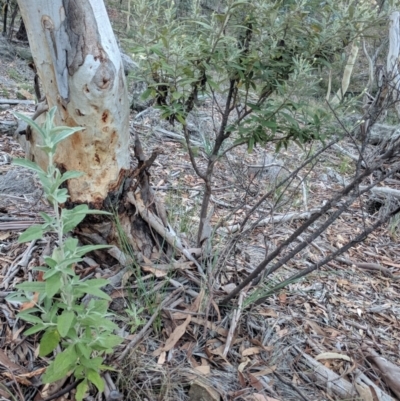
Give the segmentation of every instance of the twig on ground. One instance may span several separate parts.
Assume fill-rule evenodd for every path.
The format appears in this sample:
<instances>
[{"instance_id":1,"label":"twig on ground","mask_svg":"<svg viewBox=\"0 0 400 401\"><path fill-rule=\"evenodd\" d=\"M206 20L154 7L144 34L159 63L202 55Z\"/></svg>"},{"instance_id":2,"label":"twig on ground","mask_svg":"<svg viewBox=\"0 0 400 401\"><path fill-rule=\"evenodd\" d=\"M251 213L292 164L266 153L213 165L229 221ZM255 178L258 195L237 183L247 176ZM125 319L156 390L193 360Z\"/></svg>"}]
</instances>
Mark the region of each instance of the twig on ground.
<instances>
[{"instance_id":1,"label":"twig on ground","mask_svg":"<svg viewBox=\"0 0 400 401\"><path fill-rule=\"evenodd\" d=\"M240 319L242 310L243 308L243 301L245 297L245 291L242 291L239 297L238 304L237 308L233 311L233 313L230 327L225 346L223 353L223 357L226 358L230 348L232 340L233 340L235 331Z\"/></svg>"},{"instance_id":2,"label":"twig on ground","mask_svg":"<svg viewBox=\"0 0 400 401\"><path fill-rule=\"evenodd\" d=\"M399 163L395 163L389 171L378 180L369 186L362 190L354 191L362 180L368 176L380 166L381 166L386 157L391 157L390 150L382 156L380 160L373 165L365 168L354 180L335 196L328 200L324 206L318 212L314 214L296 230L279 246L250 273L234 290L221 300L222 303L226 303L235 296L248 284L255 278L264 271L270 262L274 259L290 244L295 240L313 223L329 210L343 200L344 197L354 192L357 192L350 196L348 200L341 205L332 215L311 234L293 250L268 269L266 276L267 276L275 271L306 247L331 225L354 201L358 197L372 188L389 176L395 173L399 167ZM324 261L325 265L331 259ZM368 231L368 235L371 231L367 230L364 233ZM322 266L320 263L318 266Z\"/></svg>"},{"instance_id":3,"label":"twig on ground","mask_svg":"<svg viewBox=\"0 0 400 401\"><path fill-rule=\"evenodd\" d=\"M392 279L396 279L396 278L391 272L389 269L378 264L374 263L365 263L355 262L345 258L336 258L337 261L344 263L351 266L351 265L355 265L357 267L362 269L381 272L383 275Z\"/></svg>"},{"instance_id":4,"label":"twig on ground","mask_svg":"<svg viewBox=\"0 0 400 401\"><path fill-rule=\"evenodd\" d=\"M183 246L178 236L174 235L164 227L164 225L159 218L146 208L141 198L139 192L134 195L131 191L127 195L128 201L134 205L138 211L141 217L160 235L173 247L182 254L189 260L195 264L201 276L205 279L205 275L203 269L197 261Z\"/></svg>"},{"instance_id":5,"label":"twig on ground","mask_svg":"<svg viewBox=\"0 0 400 401\"><path fill-rule=\"evenodd\" d=\"M275 371L273 373L278 379L280 381L286 385L290 387L299 394L301 398L305 401L309 401L309 400L298 387L299 386L295 386L294 384L287 380L283 379L283 377Z\"/></svg>"},{"instance_id":6,"label":"twig on ground","mask_svg":"<svg viewBox=\"0 0 400 401\"><path fill-rule=\"evenodd\" d=\"M121 361L127 354L129 350L136 346L143 338L159 314L162 309L167 306L175 300L176 296L180 294L183 290L182 288L178 288L175 290L164 299L159 305L144 327L140 331L140 332L136 334L129 344L127 344L123 352L118 356L117 361Z\"/></svg>"},{"instance_id":7,"label":"twig on ground","mask_svg":"<svg viewBox=\"0 0 400 401\"><path fill-rule=\"evenodd\" d=\"M345 245L334 252L330 255L324 258L318 262L296 274L292 276L288 279L282 282L278 285L273 288L269 291L269 295L258 299L255 303L257 305L263 303L270 295L274 293L278 290L295 281L305 276L339 256L351 248L356 244L361 242L372 232L387 221L395 214L400 212L400 207L397 207L396 209L389 213L384 217L366 229L354 239L350 241ZM291 259L294 256L290 256Z\"/></svg>"}]
</instances>

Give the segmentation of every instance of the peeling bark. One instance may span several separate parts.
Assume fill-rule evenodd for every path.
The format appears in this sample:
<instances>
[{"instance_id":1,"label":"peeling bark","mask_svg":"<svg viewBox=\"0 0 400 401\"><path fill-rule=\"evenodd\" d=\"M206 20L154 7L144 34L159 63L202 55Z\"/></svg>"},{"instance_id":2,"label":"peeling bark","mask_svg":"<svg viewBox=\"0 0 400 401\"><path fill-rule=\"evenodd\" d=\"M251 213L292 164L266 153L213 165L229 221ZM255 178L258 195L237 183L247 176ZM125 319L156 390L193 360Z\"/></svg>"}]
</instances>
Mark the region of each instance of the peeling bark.
<instances>
[{"instance_id":1,"label":"peeling bark","mask_svg":"<svg viewBox=\"0 0 400 401\"><path fill-rule=\"evenodd\" d=\"M57 106L56 125L81 126L86 128L59 144L55 160L59 167L65 170L78 170L86 174L67 183L72 203L86 202L100 208L110 192L117 191L123 181L130 162L129 143L129 107L126 84L120 54L103 1L91 0L18 0L27 31L31 50L49 107ZM44 168L47 164L47 158L37 145L41 144L40 137L33 132L28 157L37 162Z\"/></svg>"}]
</instances>

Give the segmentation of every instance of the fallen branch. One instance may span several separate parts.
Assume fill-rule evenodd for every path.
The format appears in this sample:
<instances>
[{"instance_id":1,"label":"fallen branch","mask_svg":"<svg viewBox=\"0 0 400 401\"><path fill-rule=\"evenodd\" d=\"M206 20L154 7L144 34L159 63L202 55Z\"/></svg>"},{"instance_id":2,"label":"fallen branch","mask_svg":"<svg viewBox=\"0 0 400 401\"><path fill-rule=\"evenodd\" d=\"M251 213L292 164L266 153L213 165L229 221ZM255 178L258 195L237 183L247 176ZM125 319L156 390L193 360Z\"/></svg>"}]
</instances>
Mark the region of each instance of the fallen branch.
<instances>
[{"instance_id":1,"label":"fallen branch","mask_svg":"<svg viewBox=\"0 0 400 401\"><path fill-rule=\"evenodd\" d=\"M152 325L154 321L159 315L160 311L169 304L174 301L176 297L179 293L183 291L183 288L178 288L172 292L169 296L162 301L157 308L146 324L135 336L131 341L125 348L123 352L121 353L117 359L117 361L121 361L127 354L129 350L137 345L143 338L149 329Z\"/></svg>"},{"instance_id":2,"label":"fallen branch","mask_svg":"<svg viewBox=\"0 0 400 401\"><path fill-rule=\"evenodd\" d=\"M296 220L302 220L310 218L314 214L318 213L321 209L314 209L304 212L299 212L289 213L271 216L259 221L255 227L263 226L271 224L283 223ZM238 231L240 227L240 224L236 224L230 226L222 227L219 231L230 233L233 233Z\"/></svg>"},{"instance_id":3,"label":"fallen branch","mask_svg":"<svg viewBox=\"0 0 400 401\"><path fill-rule=\"evenodd\" d=\"M381 156L380 160L372 166L367 166L354 180L335 196L328 200L325 204L319 211L312 215L284 241L272 252L233 290L225 297L220 302L226 303L239 293L244 287L266 270L265 274L267 276L274 272L305 248L328 228L354 201L359 196L373 188L379 183L399 170L399 163L394 164L390 170L376 182L363 189L355 190L362 180L382 165L384 160L390 158L393 154L395 148L390 148L385 154ZM343 202L341 206L323 223L311 234L291 251L272 266L267 269L267 265L273 260L287 247L297 239L301 234L324 214L334 207L348 195L350 195L347 201ZM300 273L302 278L304 272L313 271L331 260L335 257L340 255L356 243L362 240L373 231L370 230L377 228L400 210L399 207L364 232L332 255ZM289 280L298 278L296 274ZM287 285L288 280L284 281Z\"/></svg>"},{"instance_id":4,"label":"fallen branch","mask_svg":"<svg viewBox=\"0 0 400 401\"><path fill-rule=\"evenodd\" d=\"M376 366L381 374L381 376L396 396L400 399L400 367L391 362L387 360L377 353L374 349L370 348L366 348L367 354L367 359L371 360Z\"/></svg>"},{"instance_id":5,"label":"fallen branch","mask_svg":"<svg viewBox=\"0 0 400 401\"><path fill-rule=\"evenodd\" d=\"M127 195L128 201L134 205L142 218L160 235L166 240L168 244L175 248L178 252L185 256L187 259L195 264L201 276L205 279L205 275L202 268L198 262L183 246L178 236L172 231L168 231L165 227L161 220L147 208L145 206L141 198L139 193L134 194L130 191Z\"/></svg>"},{"instance_id":6,"label":"fallen branch","mask_svg":"<svg viewBox=\"0 0 400 401\"><path fill-rule=\"evenodd\" d=\"M313 371L307 374L307 376L311 375L312 377L319 386L327 389L328 393L332 392L340 398L345 399L352 399L357 395L356 388L359 393L366 392L371 393L370 387L372 387L378 399L375 401L394 401L393 398L384 392L370 380L361 372L357 368L356 372L355 385L351 383L334 372L295 346L292 352L296 354L296 358L299 354L302 358L300 361L304 364Z\"/></svg>"},{"instance_id":7,"label":"fallen branch","mask_svg":"<svg viewBox=\"0 0 400 401\"><path fill-rule=\"evenodd\" d=\"M398 198L400 198L400 190L392 189L394 188L384 187L375 187L371 189L371 193L372 192L379 195L385 195L392 196ZM368 187L364 186L360 186L361 191L362 190Z\"/></svg>"},{"instance_id":8,"label":"fallen branch","mask_svg":"<svg viewBox=\"0 0 400 401\"><path fill-rule=\"evenodd\" d=\"M377 220L373 225L366 229L354 239L348 242L343 246L328 256L307 268L285 280L273 288L269 290L267 295L258 299L255 303L257 305L262 303L273 294L280 289L285 287L295 281L307 275L341 255L356 244L361 242L372 232L387 221L394 215L400 212L400 207L398 207L382 218ZM283 258L268 270L266 276L268 276L273 271L274 271L293 257L297 252L293 251Z\"/></svg>"},{"instance_id":9,"label":"fallen branch","mask_svg":"<svg viewBox=\"0 0 400 401\"><path fill-rule=\"evenodd\" d=\"M295 354L296 357L301 356L300 361L307 366L307 373L302 372L307 376L311 376L312 380L319 386L326 389L329 395L333 393L342 399L351 399L357 395L354 386L349 382L331 370L327 368L322 364L304 352L296 346L294 346L291 352Z\"/></svg>"},{"instance_id":10,"label":"fallen branch","mask_svg":"<svg viewBox=\"0 0 400 401\"><path fill-rule=\"evenodd\" d=\"M239 322L240 318L243 308L243 302L245 295L245 291L244 291L240 294L237 308L233 311L233 314L231 323L225 346L223 353L223 357L226 358L233 340L235 331Z\"/></svg>"},{"instance_id":11,"label":"fallen branch","mask_svg":"<svg viewBox=\"0 0 400 401\"><path fill-rule=\"evenodd\" d=\"M344 263L350 266L353 265L361 269L369 270L374 271L378 271L382 273L385 277L388 277L392 279L396 279L396 278L391 272L389 269L378 264L374 263L365 263L355 262L345 258L336 258L337 261Z\"/></svg>"},{"instance_id":12,"label":"fallen branch","mask_svg":"<svg viewBox=\"0 0 400 401\"><path fill-rule=\"evenodd\" d=\"M35 101L31 100L13 99L0 98L0 104L5 104L16 105L20 104L29 105L34 105L35 103Z\"/></svg>"}]
</instances>

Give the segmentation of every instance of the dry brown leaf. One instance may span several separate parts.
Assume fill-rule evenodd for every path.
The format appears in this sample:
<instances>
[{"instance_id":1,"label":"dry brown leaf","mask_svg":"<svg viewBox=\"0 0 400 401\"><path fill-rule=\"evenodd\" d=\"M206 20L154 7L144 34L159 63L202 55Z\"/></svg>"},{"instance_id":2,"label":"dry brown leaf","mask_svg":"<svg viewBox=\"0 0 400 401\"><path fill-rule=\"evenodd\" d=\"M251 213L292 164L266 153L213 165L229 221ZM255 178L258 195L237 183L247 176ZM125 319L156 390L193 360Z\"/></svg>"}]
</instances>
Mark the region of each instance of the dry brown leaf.
<instances>
[{"instance_id":1,"label":"dry brown leaf","mask_svg":"<svg viewBox=\"0 0 400 401\"><path fill-rule=\"evenodd\" d=\"M224 358L225 360L225 357L223 357L223 352L225 348L225 344L223 344L215 348L212 348L208 347L208 349L211 354L220 356Z\"/></svg>"},{"instance_id":2,"label":"dry brown leaf","mask_svg":"<svg viewBox=\"0 0 400 401\"><path fill-rule=\"evenodd\" d=\"M201 366L191 354L188 358L189 362L190 362L192 367L197 368L195 367Z\"/></svg>"},{"instance_id":3,"label":"dry brown leaf","mask_svg":"<svg viewBox=\"0 0 400 401\"><path fill-rule=\"evenodd\" d=\"M324 331L316 322L312 321L313 320L306 319L306 321L311 328L319 335L321 336L325 336L325 332Z\"/></svg>"},{"instance_id":4,"label":"dry brown leaf","mask_svg":"<svg viewBox=\"0 0 400 401\"><path fill-rule=\"evenodd\" d=\"M219 334L225 337L228 335L228 330L224 329L223 328L218 326L214 323L210 321L206 321L205 319L200 318L192 317L192 322L197 324L204 325L202 326L206 325L208 329L215 331Z\"/></svg>"},{"instance_id":5,"label":"dry brown leaf","mask_svg":"<svg viewBox=\"0 0 400 401\"><path fill-rule=\"evenodd\" d=\"M133 274L133 269L126 271L123 275L121 281L121 285L122 287L126 286L129 279Z\"/></svg>"},{"instance_id":6,"label":"dry brown leaf","mask_svg":"<svg viewBox=\"0 0 400 401\"><path fill-rule=\"evenodd\" d=\"M11 236L12 234L12 232L8 231L0 231L0 240L5 240Z\"/></svg>"},{"instance_id":7,"label":"dry brown leaf","mask_svg":"<svg viewBox=\"0 0 400 401\"><path fill-rule=\"evenodd\" d=\"M39 298L39 293L34 293L32 300L28 302L22 304L20 310L21 311L22 311L35 307Z\"/></svg>"},{"instance_id":8,"label":"dry brown leaf","mask_svg":"<svg viewBox=\"0 0 400 401\"><path fill-rule=\"evenodd\" d=\"M154 267L146 265L142 265L141 268L141 269L147 273L152 273L155 277L159 278L167 276L169 273L169 272L165 270L161 270L157 269Z\"/></svg>"},{"instance_id":9,"label":"dry brown leaf","mask_svg":"<svg viewBox=\"0 0 400 401\"><path fill-rule=\"evenodd\" d=\"M243 372L245 368L250 362L250 358L246 357L244 361L239 364L238 369L239 372Z\"/></svg>"},{"instance_id":10,"label":"dry brown leaf","mask_svg":"<svg viewBox=\"0 0 400 401\"><path fill-rule=\"evenodd\" d=\"M248 348L244 350L243 349L242 356L248 356L258 354L262 351L259 347L250 347L252 348Z\"/></svg>"},{"instance_id":11,"label":"dry brown leaf","mask_svg":"<svg viewBox=\"0 0 400 401\"><path fill-rule=\"evenodd\" d=\"M183 323L175 328L166 342L166 344L162 347L154 351L153 354L154 356L158 356L164 351L168 351L172 349L183 335L186 331L187 326L190 322L191 320L191 316L189 315Z\"/></svg>"},{"instance_id":12,"label":"dry brown leaf","mask_svg":"<svg viewBox=\"0 0 400 401\"><path fill-rule=\"evenodd\" d=\"M40 368L28 373L20 374L14 377L18 377L22 378L22 377L26 378L30 378L43 374L46 370L47 369L45 366L44 368Z\"/></svg>"},{"instance_id":13,"label":"dry brown leaf","mask_svg":"<svg viewBox=\"0 0 400 401\"><path fill-rule=\"evenodd\" d=\"M17 382L26 386L32 386L32 382L26 378L24 377L14 375L8 372L3 372L2 375L7 377L12 380L16 380Z\"/></svg>"},{"instance_id":14,"label":"dry brown leaf","mask_svg":"<svg viewBox=\"0 0 400 401\"><path fill-rule=\"evenodd\" d=\"M205 290L206 289L202 288L199 294L190 306L189 309L189 311L197 313L199 310L200 306L202 303L205 294Z\"/></svg>"},{"instance_id":15,"label":"dry brown leaf","mask_svg":"<svg viewBox=\"0 0 400 401\"><path fill-rule=\"evenodd\" d=\"M109 296L113 299L123 298L127 298L130 294L126 291L122 290L114 290Z\"/></svg>"},{"instance_id":16,"label":"dry brown leaf","mask_svg":"<svg viewBox=\"0 0 400 401\"><path fill-rule=\"evenodd\" d=\"M259 314L262 316L267 316L275 318L279 317L278 316L278 315L275 310L271 309L264 309L259 312Z\"/></svg>"},{"instance_id":17,"label":"dry brown leaf","mask_svg":"<svg viewBox=\"0 0 400 401\"><path fill-rule=\"evenodd\" d=\"M28 373L28 370L24 367L19 365L11 360L8 356L4 351L0 349L0 365L1 365L15 374L21 373L22 374Z\"/></svg>"},{"instance_id":18,"label":"dry brown leaf","mask_svg":"<svg viewBox=\"0 0 400 401\"><path fill-rule=\"evenodd\" d=\"M263 350L268 352L273 350L275 348L272 346L264 346L260 340L256 338L250 340L253 345L257 346Z\"/></svg>"},{"instance_id":19,"label":"dry brown leaf","mask_svg":"<svg viewBox=\"0 0 400 401\"><path fill-rule=\"evenodd\" d=\"M195 371L198 372L203 375L209 375L211 370L209 364L208 366L202 365L194 368Z\"/></svg>"},{"instance_id":20,"label":"dry brown leaf","mask_svg":"<svg viewBox=\"0 0 400 401\"><path fill-rule=\"evenodd\" d=\"M268 367L262 370L257 372L253 372L252 374L257 377L264 376L268 375L272 373L276 370L276 365L272 365L274 366Z\"/></svg>"},{"instance_id":21,"label":"dry brown leaf","mask_svg":"<svg viewBox=\"0 0 400 401\"><path fill-rule=\"evenodd\" d=\"M261 391L265 388L264 387L261 382L257 377L252 374L248 374L250 385L256 389L256 390Z\"/></svg>"},{"instance_id":22,"label":"dry brown leaf","mask_svg":"<svg viewBox=\"0 0 400 401\"><path fill-rule=\"evenodd\" d=\"M153 264L151 260L146 257L147 256L142 255L144 261L146 265L152 266L152 264Z\"/></svg>"},{"instance_id":23,"label":"dry brown leaf","mask_svg":"<svg viewBox=\"0 0 400 401\"><path fill-rule=\"evenodd\" d=\"M363 401L376 401L375 397L371 390L369 386L360 383L354 382L355 387L360 397Z\"/></svg>"},{"instance_id":24,"label":"dry brown leaf","mask_svg":"<svg viewBox=\"0 0 400 401\"><path fill-rule=\"evenodd\" d=\"M201 358L201 365L204 366L210 366L210 365L207 360L206 358Z\"/></svg>"},{"instance_id":25,"label":"dry brown leaf","mask_svg":"<svg viewBox=\"0 0 400 401\"><path fill-rule=\"evenodd\" d=\"M19 94L19 97L25 100L33 100L35 99L33 95L28 91L22 88L19 88L17 92L17 97Z\"/></svg>"},{"instance_id":26,"label":"dry brown leaf","mask_svg":"<svg viewBox=\"0 0 400 401\"><path fill-rule=\"evenodd\" d=\"M279 301L281 305L285 305L287 302L287 296L285 292L281 292L278 297L279 299Z\"/></svg>"},{"instance_id":27,"label":"dry brown leaf","mask_svg":"<svg viewBox=\"0 0 400 401\"><path fill-rule=\"evenodd\" d=\"M189 396L190 400L197 401L203 400L204 401L218 401L220 400L220 396L218 392L213 388L197 378L193 384L192 384L190 389L189 392Z\"/></svg>"},{"instance_id":28,"label":"dry brown leaf","mask_svg":"<svg viewBox=\"0 0 400 401\"><path fill-rule=\"evenodd\" d=\"M179 312L174 312L171 316L173 320L182 320L187 318L188 314L189 313Z\"/></svg>"},{"instance_id":29,"label":"dry brown leaf","mask_svg":"<svg viewBox=\"0 0 400 401\"><path fill-rule=\"evenodd\" d=\"M157 362L158 365L163 365L165 363L166 359L166 355L167 355L166 351L162 351L160 354L160 355Z\"/></svg>"},{"instance_id":30,"label":"dry brown leaf","mask_svg":"<svg viewBox=\"0 0 400 401\"><path fill-rule=\"evenodd\" d=\"M245 378L243 373L239 371L238 372L238 379L240 384L242 388L247 387L247 382Z\"/></svg>"}]
</instances>

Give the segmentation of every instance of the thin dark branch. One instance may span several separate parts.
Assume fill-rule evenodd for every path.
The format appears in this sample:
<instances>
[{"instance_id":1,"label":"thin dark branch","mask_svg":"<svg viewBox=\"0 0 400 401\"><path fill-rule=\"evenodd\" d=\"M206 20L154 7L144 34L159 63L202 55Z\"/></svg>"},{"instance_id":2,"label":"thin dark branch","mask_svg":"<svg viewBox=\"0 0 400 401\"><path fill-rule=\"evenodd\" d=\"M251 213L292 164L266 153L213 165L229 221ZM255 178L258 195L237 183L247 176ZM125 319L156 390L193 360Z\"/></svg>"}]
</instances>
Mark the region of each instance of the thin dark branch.
<instances>
[{"instance_id":1,"label":"thin dark branch","mask_svg":"<svg viewBox=\"0 0 400 401\"><path fill-rule=\"evenodd\" d=\"M336 258L358 243L362 242L369 234L375 230L380 226L388 221L391 217L400 212L400 206L394 210L365 230L362 233L342 247L328 256L311 266L292 276L288 279L282 282L270 290L268 295L258 299L255 303L257 305L262 303L266 301L269 297L271 295L280 289L285 287L291 283L307 275Z\"/></svg>"},{"instance_id":2,"label":"thin dark branch","mask_svg":"<svg viewBox=\"0 0 400 401\"><path fill-rule=\"evenodd\" d=\"M383 155L377 163L372 168L368 167L339 193L328 201L318 212L314 214L297 229L293 232L291 236L278 247L265 259L256 267L254 271L250 274L232 291L224 298L222 299L221 304L226 303L239 293L244 287L261 274L270 262L274 259L290 244L300 235L313 223L317 220L357 187L362 180L382 165L384 159ZM278 262L267 271L267 275L275 271L296 254L306 247L309 243L320 235L354 200L356 198L353 196L342 206L317 230L285 257ZM388 173L384 175L376 182L367 187L357 195L364 193L389 176L395 173L396 169L391 169ZM399 163L395 166L399 169Z\"/></svg>"},{"instance_id":3,"label":"thin dark branch","mask_svg":"<svg viewBox=\"0 0 400 401\"><path fill-rule=\"evenodd\" d=\"M207 179L205 174L201 172L197 165L190 142L190 135L187 128L186 124L184 125L183 126L183 130L186 143L188 150L188 151L192 166L198 176L205 181Z\"/></svg>"}]
</instances>

